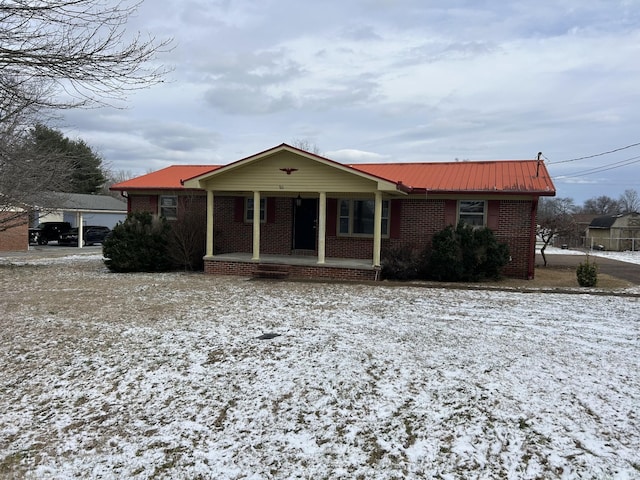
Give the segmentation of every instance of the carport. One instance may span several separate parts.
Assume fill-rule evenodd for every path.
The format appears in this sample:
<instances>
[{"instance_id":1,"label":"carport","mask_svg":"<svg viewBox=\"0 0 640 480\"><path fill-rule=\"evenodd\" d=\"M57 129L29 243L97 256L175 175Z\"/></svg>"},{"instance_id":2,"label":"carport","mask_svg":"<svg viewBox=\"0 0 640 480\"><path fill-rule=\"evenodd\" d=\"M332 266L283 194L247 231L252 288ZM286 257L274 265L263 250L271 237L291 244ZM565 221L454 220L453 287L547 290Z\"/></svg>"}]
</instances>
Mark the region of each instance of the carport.
<instances>
[{"instance_id":1,"label":"carport","mask_svg":"<svg viewBox=\"0 0 640 480\"><path fill-rule=\"evenodd\" d=\"M63 193L50 193L51 204L46 208L36 209L37 223L58 219L69 222L74 227L78 227L78 249L83 247L83 230L80 226L95 225L102 225L112 228L117 223L126 219L127 211L127 204L119 199L106 195L98 195Z\"/></svg>"}]
</instances>

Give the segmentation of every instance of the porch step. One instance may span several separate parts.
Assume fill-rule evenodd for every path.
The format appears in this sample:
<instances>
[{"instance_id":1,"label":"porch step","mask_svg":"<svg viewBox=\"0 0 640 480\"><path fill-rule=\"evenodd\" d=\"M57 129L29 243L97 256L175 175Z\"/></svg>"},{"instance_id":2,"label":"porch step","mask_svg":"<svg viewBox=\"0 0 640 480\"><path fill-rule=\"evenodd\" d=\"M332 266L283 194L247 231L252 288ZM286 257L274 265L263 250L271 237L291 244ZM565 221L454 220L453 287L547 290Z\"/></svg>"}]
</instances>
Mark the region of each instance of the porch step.
<instances>
[{"instance_id":1,"label":"porch step","mask_svg":"<svg viewBox=\"0 0 640 480\"><path fill-rule=\"evenodd\" d=\"M289 276L289 265L260 263L257 267L253 274L254 277L260 278L283 279Z\"/></svg>"}]
</instances>

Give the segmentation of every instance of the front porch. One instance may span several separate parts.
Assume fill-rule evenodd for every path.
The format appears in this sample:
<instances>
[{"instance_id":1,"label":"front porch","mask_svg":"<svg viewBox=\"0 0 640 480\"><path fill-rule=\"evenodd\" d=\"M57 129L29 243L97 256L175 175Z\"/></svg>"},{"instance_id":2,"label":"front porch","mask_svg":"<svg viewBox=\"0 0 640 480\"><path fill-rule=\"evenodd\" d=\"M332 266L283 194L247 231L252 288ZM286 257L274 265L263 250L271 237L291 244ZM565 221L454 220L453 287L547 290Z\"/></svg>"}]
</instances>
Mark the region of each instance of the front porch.
<instances>
[{"instance_id":1,"label":"front porch","mask_svg":"<svg viewBox=\"0 0 640 480\"><path fill-rule=\"evenodd\" d=\"M251 253L228 253L204 257L204 270L206 274L249 276L254 276L258 270L260 265L266 264L277 265L286 265L289 274L288 278L355 280L363 280L370 281L379 280L380 267L374 267L370 260L337 258L326 258L323 264L318 264L317 256L299 255L261 255L259 260L253 259Z\"/></svg>"},{"instance_id":2,"label":"front porch","mask_svg":"<svg viewBox=\"0 0 640 480\"><path fill-rule=\"evenodd\" d=\"M276 276L274 268L258 269L259 265L286 264L287 276L295 278L328 278L362 280L374 280L379 277L382 239L390 234L390 199L407 195L403 185L283 144L277 147L183 181L183 187L206 191L206 224L205 273L220 274L254 275L269 270ZM361 248L357 251L340 248L352 247L357 241ZM313 251L313 256L294 254ZM238 255L225 252L245 252ZM366 256L368 260L354 260Z\"/></svg>"}]
</instances>

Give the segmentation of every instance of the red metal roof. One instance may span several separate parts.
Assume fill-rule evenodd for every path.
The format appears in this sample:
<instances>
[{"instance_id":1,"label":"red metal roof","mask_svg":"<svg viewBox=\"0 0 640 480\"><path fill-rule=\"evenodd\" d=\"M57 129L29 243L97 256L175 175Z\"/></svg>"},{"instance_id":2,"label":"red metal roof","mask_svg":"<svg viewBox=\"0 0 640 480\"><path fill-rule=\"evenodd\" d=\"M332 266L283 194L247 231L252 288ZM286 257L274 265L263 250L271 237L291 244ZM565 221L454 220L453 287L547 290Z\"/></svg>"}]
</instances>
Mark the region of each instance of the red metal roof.
<instances>
[{"instance_id":1,"label":"red metal roof","mask_svg":"<svg viewBox=\"0 0 640 480\"><path fill-rule=\"evenodd\" d=\"M399 183L414 190L424 190L430 192L471 192L534 193L545 195L555 195L555 187L543 162L535 160L513 160L511 161L487 161L415 163L357 164L348 165L355 169Z\"/></svg>"},{"instance_id":2,"label":"red metal roof","mask_svg":"<svg viewBox=\"0 0 640 480\"><path fill-rule=\"evenodd\" d=\"M385 163L345 165L358 171L403 185L400 188L406 191L423 191L437 193L486 193L495 192L519 194L555 195L555 187L543 162L535 160L505 160L499 161L438 162L426 163ZM182 189L182 181L211 172L222 167L218 165L175 165L113 185L111 190L137 190Z\"/></svg>"},{"instance_id":3,"label":"red metal roof","mask_svg":"<svg viewBox=\"0 0 640 480\"><path fill-rule=\"evenodd\" d=\"M143 189L143 190L154 189L181 189L183 187L181 182L190 178L204 174L215 170L221 166L213 165L173 165L157 171L116 184L110 187L111 190L121 190L125 191Z\"/></svg>"}]
</instances>

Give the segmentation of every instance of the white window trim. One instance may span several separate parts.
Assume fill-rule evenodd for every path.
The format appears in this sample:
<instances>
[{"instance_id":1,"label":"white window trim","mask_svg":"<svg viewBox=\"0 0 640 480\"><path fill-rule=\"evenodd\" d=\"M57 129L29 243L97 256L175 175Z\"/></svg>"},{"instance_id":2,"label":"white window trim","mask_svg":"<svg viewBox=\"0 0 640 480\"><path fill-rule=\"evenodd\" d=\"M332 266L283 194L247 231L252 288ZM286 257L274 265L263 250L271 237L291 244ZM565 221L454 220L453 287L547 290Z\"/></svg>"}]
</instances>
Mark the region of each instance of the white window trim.
<instances>
[{"instance_id":1,"label":"white window trim","mask_svg":"<svg viewBox=\"0 0 640 480\"><path fill-rule=\"evenodd\" d=\"M467 215L477 216L478 217L482 216L482 225L475 225L467 224L474 228L482 228L487 226L488 210L488 200L470 199L466 199L464 200L459 200L458 203L457 215L458 223L462 222L461 217L461 206L463 202L483 202L483 213L467 213Z\"/></svg>"},{"instance_id":2,"label":"white window trim","mask_svg":"<svg viewBox=\"0 0 640 480\"><path fill-rule=\"evenodd\" d=\"M253 212L250 216L248 213L249 211L249 203L253 201L253 197L245 197L244 206L244 222L246 223L253 224ZM260 223L266 223L267 211L267 199L263 197L260 200Z\"/></svg>"},{"instance_id":3,"label":"white window trim","mask_svg":"<svg viewBox=\"0 0 640 480\"><path fill-rule=\"evenodd\" d=\"M159 216L163 217L168 220L176 220L178 217L178 195L160 195L159 198L158 212ZM171 205L163 205L163 200L172 199L174 203ZM167 210L171 210L176 213L167 216L166 212Z\"/></svg>"},{"instance_id":4,"label":"white window trim","mask_svg":"<svg viewBox=\"0 0 640 480\"><path fill-rule=\"evenodd\" d=\"M353 233L354 215L354 203L360 201L372 201L372 198L356 198L352 199L346 198L338 199L337 206L336 230L337 236L342 237L369 238L373 238L374 234L360 233ZM349 214L348 218L349 224L349 233L344 233L340 231L341 217L341 201L345 201L349 202ZM390 212L391 205L389 200L382 200L383 204L383 208L382 210L384 213L384 204L386 203L387 217L383 216L381 220L386 221L387 232L382 231L381 238L390 238L390 224L391 210Z\"/></svg>"}]
</instances>

